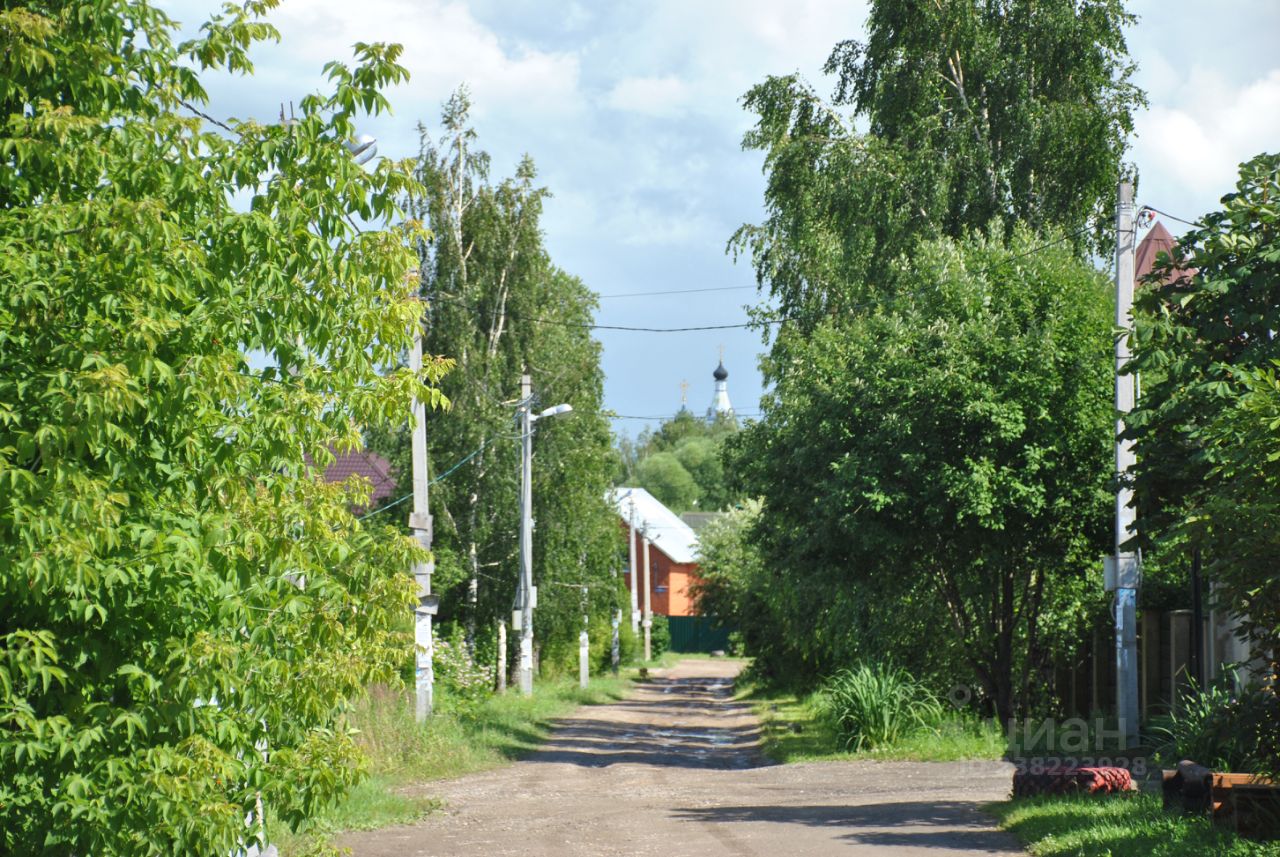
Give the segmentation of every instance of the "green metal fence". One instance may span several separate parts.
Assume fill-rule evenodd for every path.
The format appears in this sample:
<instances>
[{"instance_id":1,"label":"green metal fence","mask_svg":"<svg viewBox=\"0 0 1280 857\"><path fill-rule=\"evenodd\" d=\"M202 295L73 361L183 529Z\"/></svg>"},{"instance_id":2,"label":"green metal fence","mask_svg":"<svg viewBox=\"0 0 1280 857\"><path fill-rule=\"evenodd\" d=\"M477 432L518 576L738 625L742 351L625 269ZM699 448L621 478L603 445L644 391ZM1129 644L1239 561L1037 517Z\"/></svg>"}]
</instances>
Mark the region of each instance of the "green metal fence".
<instances>
[{"instance_id":1,"label":"green metal fence","mask_svg":"<svg viewBox=\"0 0 1280 857\"><path fill-rule=\"evenodd\" d=\"M671 640L671 651L687 653L708 653L715 650L727 650L731 628L716 625L716 620L710 617L698 616L672 616L668 618Z\"/></svg>"}]
</instances>

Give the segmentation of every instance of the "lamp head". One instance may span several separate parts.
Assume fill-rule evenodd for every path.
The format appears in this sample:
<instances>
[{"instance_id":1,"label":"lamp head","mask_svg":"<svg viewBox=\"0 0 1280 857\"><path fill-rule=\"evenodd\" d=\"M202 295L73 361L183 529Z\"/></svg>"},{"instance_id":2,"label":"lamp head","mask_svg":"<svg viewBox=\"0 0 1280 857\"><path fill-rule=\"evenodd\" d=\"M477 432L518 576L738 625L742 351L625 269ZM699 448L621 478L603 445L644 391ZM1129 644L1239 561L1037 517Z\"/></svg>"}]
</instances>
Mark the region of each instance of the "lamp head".
<instances>
[{"instance_id":1,"label":"lamp head","mask_svg":"<svg viewBox=\"0 0 1280 857\"><path fill-rule=\"evenodd\" d=\"M546 409L535 416L538 419L549 417L571 412L573 409L570 404L565 403Z\"/></svg>"},{"instance_id":2,"label":"lamp head","mask_svg":"<svg viewBox=\"0 0 1280 857\"><path fill-rule=\"evenodd\" d=\"M373 136L365 134L360 136L358 140L349 142L346 145L351 155L358 165L367 164L377 153L377 141Z\"/></svg>"}]
</instances>

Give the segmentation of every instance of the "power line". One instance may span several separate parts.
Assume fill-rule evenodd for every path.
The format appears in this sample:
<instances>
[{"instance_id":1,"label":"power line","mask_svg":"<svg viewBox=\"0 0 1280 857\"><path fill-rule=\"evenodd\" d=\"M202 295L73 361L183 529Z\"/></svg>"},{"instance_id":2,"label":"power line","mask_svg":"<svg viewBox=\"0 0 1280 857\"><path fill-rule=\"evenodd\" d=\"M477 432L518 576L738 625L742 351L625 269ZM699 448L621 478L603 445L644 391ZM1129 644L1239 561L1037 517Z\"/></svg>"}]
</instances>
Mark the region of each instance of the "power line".
<instances>
[{"instance_id":1,"label":"power line","mask_svg":"<svg viewBox=\"0 0 1280 857\"><path fill-rule=\"evenodd\" d=\"M673 419L679 416L679 413L675 414L653 415L632 415L616 414L608 415L607 419L614 420L626 419L635 420L660 420L665 421ZM754 418L762 415L757 412L749 413L735 411L733 415L735 417ZM698 419L695 414L694 419Z\"/></svg>"},{"instance_id":2,"label":"power line","mask_svg":"<svg viewBox=\"0 0 1280 857\"><path fill-rule=\"evenodd\" d=\"M624 293L599 295L599 299L673 295L755 289L759 287L754 286L747 286L711 287L703 288Z\"/></svg>"},{"instance_id":3,"label":"power line","mask_svg":"<svg viewBox=\"0 0 1280 857\"><path fill-rule=\"evenodd\" d=\"M1143 205L1140 210L1153 212L1184 224L1199 228L1206 228L1206 224L1199 222L1186 219L1169 213L1150 205Z\"/></svg>"},{"instance_id":4,"label":"power line","mask_svg":"<svg viewBox=\"0 0 1280 857\"><path fill-rule=\"evenodd\" d=\"M601 330L650 333L676 333L734 329L755 328L805 319L809 314L788 315L762 318L747 322L665 328L599 324L588 322L576 322L536 317L522 317L519 313L508 310L511 317L532 323L552 325L590 330ZM1083 227L1075 231L1039 245L1021 253L1010 256L975 272L974 275L983 275L999 267L1072 240L1090 231L1092 227ZM850 315L857 311L883 305L875 300L851 305L843 310L831 310L822 314L830 316ZM481 308L460 299L437 295L432 300L443 301L465 307L475 312L484 312Z\"/></svg>"},{"instance_id":5,"label":"power line","mask_svg":"<svg viewBox=\"0 0 1280 857\"><path fill-rule=\"evenodd\" d=\"M428 483L428 487L433 486L446 478L472 459L492 443L501 440L511 439L517 436L499 435L488 440ZM357 520L364 520L373 515L394 507L404 502L414 496L411 492L379 508L360 516Z\"/></svg>"}]
</instances>

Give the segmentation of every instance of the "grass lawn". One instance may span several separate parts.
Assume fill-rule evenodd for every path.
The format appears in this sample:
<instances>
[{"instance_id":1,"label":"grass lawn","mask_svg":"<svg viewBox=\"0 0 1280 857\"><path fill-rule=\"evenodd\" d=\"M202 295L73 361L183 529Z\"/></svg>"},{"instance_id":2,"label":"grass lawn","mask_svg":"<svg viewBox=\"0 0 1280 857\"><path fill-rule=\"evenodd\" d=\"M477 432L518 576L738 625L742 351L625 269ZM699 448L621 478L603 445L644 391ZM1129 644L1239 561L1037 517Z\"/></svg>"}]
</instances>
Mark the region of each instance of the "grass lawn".
<instances>
[{"instance_id":1,"label":"grass lawn","mask_svg":"<svg viewBox=\"0 0 1280 857\"><path fill-rule=\"evenodd\" d=\"M321 853L334 833L412 823L441 808L441 803L415 787L419 784L493 768L530 753L545 739L554 720L570 713L579 705L603 703L623 698L631 683L629 678L596 677L585 691L579 688L576 679L537 682L533 696L527 698L512 690L469 706L437 694L437 713L423 726L414 721L412 698L376 689L352 717L352 725L360 730L359 741L369 761L369 777L339 802L297 834L280 835L281 824L273 825L273 841L286 857Z\"/></svg>"},{"instance_id":2,"label":"grass lawn","mask_svg":"<svg viewBox=\"0 0 1280 857\"><path fill-rule=\"evenodd\" d=\"M1280 843L1255 843L1214 828L1207 820L1163 812L1159 796L1136 795L1126 799L1105 799L1076 796L1026 798L990 805L986 809L998 818L1002 827L1018 836L1036 857L1193 857L1197 855L1223 857L1280 857Z\"/></svg>"},{"instance_id":3,"label":"grass lawn","mask_svg":"<svg viewBox=\"0 0 1280 857\"><path fill-rule=\"evenodd\" d=\"M739 686L737 698L752 703L762 724L762 749L769 758L782 763L827 760L948 761L1002 758L1006 747L1005 738L998 726L975 719L956 716L946 719L936 727L910 735L889 746L857 752L846 751L829 724L819 716L811 698L771 692L757 685L747 683Z\"/></svg>"}]
</instances>

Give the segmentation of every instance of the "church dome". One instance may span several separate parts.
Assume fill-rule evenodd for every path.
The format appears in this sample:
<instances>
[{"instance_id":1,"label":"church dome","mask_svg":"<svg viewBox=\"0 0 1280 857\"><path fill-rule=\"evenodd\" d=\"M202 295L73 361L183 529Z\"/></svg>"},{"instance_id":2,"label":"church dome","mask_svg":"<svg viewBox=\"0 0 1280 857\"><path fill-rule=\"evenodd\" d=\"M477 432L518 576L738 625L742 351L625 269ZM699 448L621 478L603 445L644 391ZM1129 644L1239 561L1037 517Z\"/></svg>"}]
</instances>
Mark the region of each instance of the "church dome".
<instances>
[{"instance_id":1,"label":"church dome","mask_svg":"<svg viewBox=\"0 0 1280 857\"><path fill-rule=\"evenodd\" d=\"M725 381L728 376L728 372L724 367L722 361L713 372L713 378L717 381Z\"/></svg>"}]
</instances>

